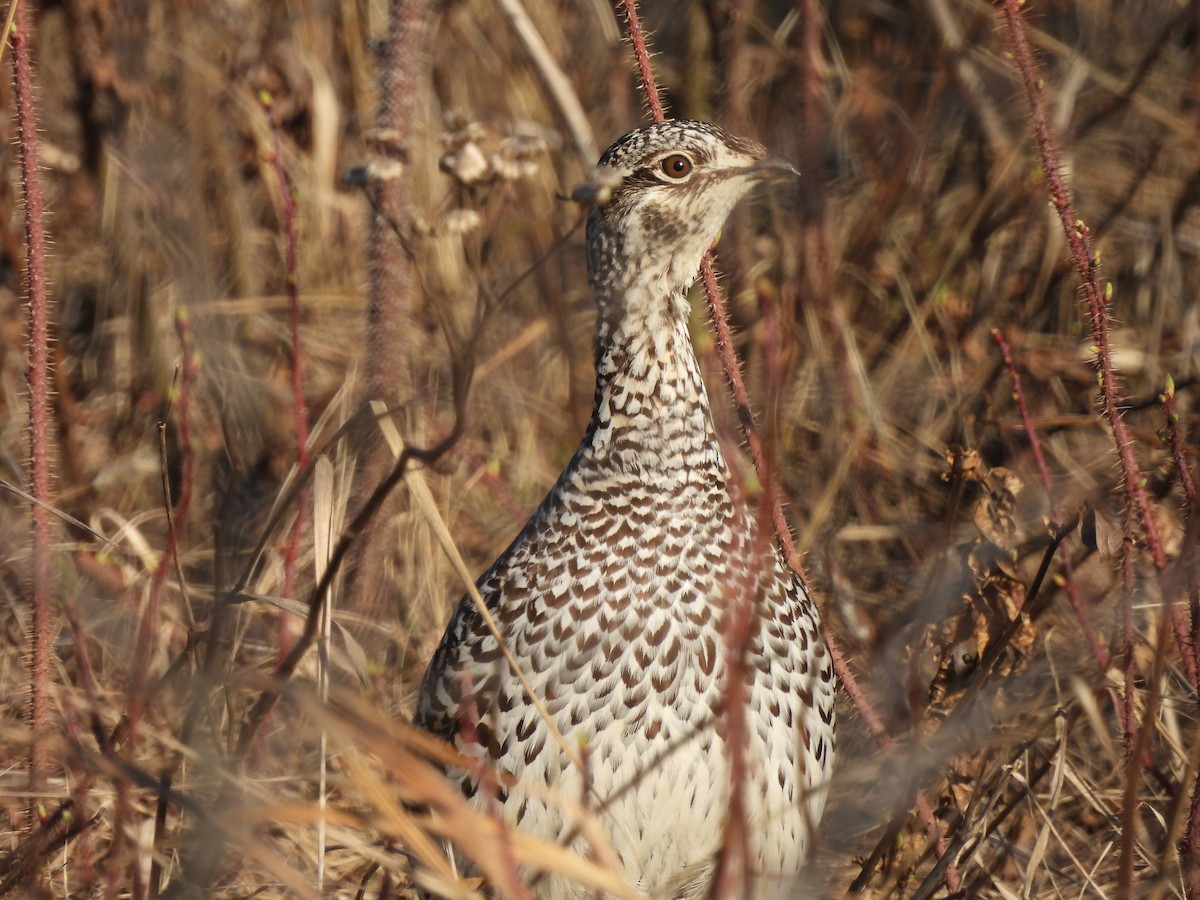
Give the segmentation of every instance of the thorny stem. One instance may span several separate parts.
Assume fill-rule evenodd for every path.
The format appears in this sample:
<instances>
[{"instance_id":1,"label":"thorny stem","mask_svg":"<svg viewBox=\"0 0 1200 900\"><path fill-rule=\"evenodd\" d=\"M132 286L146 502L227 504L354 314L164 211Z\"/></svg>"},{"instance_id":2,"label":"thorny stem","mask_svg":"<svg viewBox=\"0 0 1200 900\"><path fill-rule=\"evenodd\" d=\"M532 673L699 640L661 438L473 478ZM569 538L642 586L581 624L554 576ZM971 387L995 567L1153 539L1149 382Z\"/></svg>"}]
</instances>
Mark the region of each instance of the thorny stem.
<instances>
[{"instance_id":1,"label":"thorny stem","mask_svg":"<svg viewBox=\"0 0 1200 900\"><path fill-rule=\"evenodd\" d=\"M1003 333L998 329L992 328L992 335L999 348L1013 388L1013 394L1044 490L1050 502L1050 512L1055 528L1064 521L1063 511L1054 491L1051 476L1040 443L1037 431L1029 412L1020 376L1015 363L1011 349ZM1066 542L1062 541L1058 545L1063 567L1063 583L1069 600L1090 647L1099 669L1103 671L1107 669L1109 660L1079 594L1074 575L1070 551Z\"/></svg>"},{"instance_id":2,"label":"thorny stem","mask_svg":"<svg viewBox=\"0 0 1200 900\"><path fill-rule=\"evenodd\" d=\"M647 44L637 9L637 0L622 0L628 29L628 33L633 49L643 87L643 92L648 104L652 118L656 123L665 120L665 113L651 62Z\"/></svg>"},{"instance_id":3,"label":"thorny stem","mask_svg":"<svg viewBox=\"0 0 1200 900\"><path fill-rule=\"evenodd\" d=\"M723 837L711 894L715 898L743 896L747 891L751 864L749 844L749 825L746 815L746 787L751 768L746 753L747 656L757 614L763 602L758 588L760 571L772 564L769 546L763 546L767 531L760 527L755 534L761 538L740 552L750 555L735 570L743 574L726 587L728 601L722 626L725 631L726 681L722 691L722 717L730 785ZM772 487L764 485L764 499Z\"/></svg>"},{"instance_id":4,"label":"thorny stem","mask_svg":"<svg viewBox=\"0 0 1200 900\"><path fill-rule=\"evenodd\" d=\"M32 829L39 817L39 796L52 766L44 741L50 726L51 642L53 626L51 604L51 532L49 508L53 439L49 393L50 363L49 317L45 251L44 202L39 179L36 112L33 94L33 75L29 49L31 15L28 2L18 4L11 32L12 64L25 226L25 285L28 300L27 379L29 399L30 492L33 498L32 621L30 639L30 685L29 716L32 735L29 756L29 787L31 794L27 825Z\"/></svg>"},{"instance_id":5,"label":"thorny stem","mask_svg":"<svg viewBox=\"0 0 1200 900\"><path fill-rule=\"evenodd\" d=\"M1087 226L1076 216L1058 162L1058 158L1018 0L1002 0L1015 63L1027 93L1039 154L1053 201L1084 289L1091 326L1103 411L1111 426L1122 473L1126 504L1122 550L1122 575L1124 595L1122 626L1125 678L1123 703L1126 746L1131 754L1149 722L1139 730L1135 726L1132 644L1133 533L1135 520L1139 520L1155 566L1160 575L1166 568L1166 560L1127 425L1122 414L1123 399L1111 355L1108 328L1111 285L1101 291L1098 264L1091 250ZM1193 787L1187 832L1182 843L1180 861L1188 897L1200 897L1200 861L1197 848L1200 843L1200 779ZM1200 690L1200 662L1196 655L1197 620L1194 615L1190 633L1179 609L1169 610L1176 641L1193 692ZM1122 848L1122 875L1127 872Z\"/></svg>"},{"instance_id":6,"label":"thorny stem","mask_svg":"<svg viewBox=\"0 0 1200 900\"><path fill-rule=\"evenodd\" d=\"M733 345L732 332L725 312L724 301L712 263L712 255L708 252L701 263L701 274L711 313L723 370L733 395L737 412L753 465L760 481L764 482L769 466L754 418L751 402L741 374ZM773 497L771 515L773 526L786 554L789 565L799 577L806 590L808 585L796 552L777 492Z\"/></svg>"},{"instance_id":7,"label":"thorny stem","mask_svg":"<svg viewBox=\"0 0 1200 900\"><path fill-rule=\"evenodd\" d=\"M1161 399L1166 419L1166 441L1170 449L1184 495L1183 511L1186 530L1185 551L1180 556L1184 561L1186 585L1188 593L1195 666L1200 672L1200 641L1195 640L1200 633L1200 585L1197 578L1195 548L1196 533L1194 517L1196 497L1196 490L1179 426L1179 416L1176 406L1174 380L1168 376Z\"/></svg>"},{"instance_id":8,"label":"thorny stem","mask_svg":"<svg viewBox=\"0 0 1200 900\"><path fill-rule=\"evenodd\" d=\"M1189 811L1187 831L1180 850L1180 864L1184 874L1185 894L1191 900L1200 896L1200 839L1196 822L1200 822L1200 775L1197 775L1197 783L1193 787Z\"/></svg>"},{"instance_id":9,"label":"thorny stem","mask_svg":"<svg viewBox=\"0 0 1200 900\"><path fill-rule=\"evenodd\" d=\"M701 262L701 273L717 339L722 366L735 401L739 418L756 473L762 484L770 483L766 461L732 342L731 333L709 251ZM835 672L857 711L881 748L888 751L896 745L878 714L857 683L855 676L824 621L822 635L828 647ZM637 11L636 0L623 0L630 36L648 104L654 121L663 121L665 116ZM776 536L787 563L806 590L808 586L777 491L771 491L771 516ZM916 799L917 813L927 834L932 837L939 859L944 852L945 844L932 811L921 793ZM958 888L957 868L951 865L946 868L946 885L952 891Z\"/></svg>"},{"instance_id":10,"label":"thorny stem","mask_svg":"<svg viewBox=\"0 0 1200 900\"><path fill-rule=\"evenodd\" d=\"M1141 812L1138 796L1138 788L1142 758L1148 756L1150 738L1156 729L1157 708L1162 698L1161 691L1166 663L1167 631L1167 617L1160 617L1154 662L1142 720L1127 755L1125 776L1124 795L1121 805L1120 852L1119 850L1117 881L1120 896L1129 896L1133 880L1136 838L1138 834L1137 819Z\"/></svg>"},{"instance_id":11,"label":"thorny stem","mask_svg":"<svg viewBox=\"0 0 1200 900\"><path fill-rule=\"evenodd\" d=\"M1058 215L1082 284L1087 305L1095 354L1093 365L1097 372L1103 411L1111 427L1121 469L1126 503L1134 514L1125 518L1126 530L1122 547L1123 557L1133 552L1132 527L1135 519L1140 525L1156 569L1160 574L1166 570L1166 559L1157 525L1154 520L1142 473L1134 449L1134 443L1122 411L1124 401L1113 361L1109 336L1111 284L1101 290L1098 260L1091 248L1089 228L1075 213L1071 196L1060 168L1058 154L1045 106L1042 86L1021 14L1021 0L1003 0L1003 8L1015 64L1023 82L1030 108L1038 151L1053 204ZM1200 688L1191 647L1192 640L1180 611L1172 609L1172 616L1175 635L1193 691ZM1127 592L1126 603L1132 602Z\"/></svg>"},{"instance_id":12,"label":"thorny stem","mask_svg":"<svg viewBox=\"0 0 1200 900\"><path fill-rule=\"evenodd\" d=\"M1181 557L1184 561L1185 577L1189 602L1195 664L1200 670L1200 641L1195 640L1200 631L1200 586L1197 579L1196 562L1197 521L1195 515L1196 490L1179 427L1179 417L1176 406L1174 380L1168 377L1161 397L1166 420L1166 439L1171 451L1184 496L1183 512L1186 527L1184 545ZM1193 766L1194 782L1192 786L1186 830L1179 847L1180 864L1184 877L1186 895L1190 898L1200 897L1200 771Z\"/></svg>"}]
</instances>

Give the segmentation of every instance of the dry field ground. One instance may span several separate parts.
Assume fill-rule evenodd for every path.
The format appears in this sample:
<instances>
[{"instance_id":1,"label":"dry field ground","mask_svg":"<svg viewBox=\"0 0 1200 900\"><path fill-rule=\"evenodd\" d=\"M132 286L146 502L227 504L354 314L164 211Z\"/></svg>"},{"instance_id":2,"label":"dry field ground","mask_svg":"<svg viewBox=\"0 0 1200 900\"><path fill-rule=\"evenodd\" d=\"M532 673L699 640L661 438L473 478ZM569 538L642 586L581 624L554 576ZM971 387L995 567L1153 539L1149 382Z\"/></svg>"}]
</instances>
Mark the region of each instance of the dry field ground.
<instances>
[{"instance_id":1,"label":"dry field ground","mask_svg":"<svg viewBox=\"0 0 1200 900\"><path fill-rule=\"evenodd\" d=\"M532 849L460 805L435 770L439 750L404 726L424 666L464 585L438 534L442 527L475 576L507 545L572 453L591 409L593 305L583 272L581 209L565 199L606 144L646 119L623 15L603 0L283 0L149 3L132 0L26 3L37 107L52 337L50 485L49 604L43 634L34 635L29 412L21 166L14 113L0 127L0 615L0 895L389 896L408 891L409 859L424 859L446 892L484 890L437 869L443 833L472 849L495 879L511 878L516 859L537 858L603 886L603 864ZM717 264L771 477L734 463L747 487L776 483L828 625L892 745L882 750L862 709L843 696L833 794L803 893L814 896L1106 897L1200 895L1198 664L1197 522L1191 516L1200 416L1200 6L1180 0L1039 0L1023 13L1044 103L1110 329L1108 347L1095 338L1085 290L1044 176L1030 104L1002 10L983 1L643 0L656 74L672 114L715 121L795 159L803 177L756 194L735 213L718 245ZM702 291L697 290L693 333L714 399L728 395ZM306 614L323 577L333 602L307 654ZM395 435L416 450L386 498L366 499L393 470ZM728 448L745 447L733 403L715 403ZM1127 437L1123 459L1103 397L1107 390ZM30 692L41 698L44 727L30 728ZM36 639L50 668L29 674ZM309 458L298 478L298 419ZM1098 376L1096 352L1120 377ZM421 805L447 810L432 825Z\"/></svg>"}]
</instances>

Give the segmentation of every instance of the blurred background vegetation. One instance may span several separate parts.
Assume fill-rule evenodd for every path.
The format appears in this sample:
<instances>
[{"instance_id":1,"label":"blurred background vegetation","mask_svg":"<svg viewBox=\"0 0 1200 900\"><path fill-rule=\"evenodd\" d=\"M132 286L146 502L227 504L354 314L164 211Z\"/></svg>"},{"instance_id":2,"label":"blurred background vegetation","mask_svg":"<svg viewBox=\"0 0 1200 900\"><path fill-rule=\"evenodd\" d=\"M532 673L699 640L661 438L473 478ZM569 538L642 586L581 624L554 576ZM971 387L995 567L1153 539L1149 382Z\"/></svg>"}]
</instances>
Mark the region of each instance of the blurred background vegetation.
<instances>
[{"instance_id":1,"label":"blurred background vegetation","mask_svg":"<svg viewBox=\"0 0 1200 900\"><path fill-rule=\"evenodd\" d=\"M239 896L400 891L429 824L394 798L432 802L440 789L425 746L400 727L461 583L409 489L400 485L360 536L333 586L332 703L312 701L317 665L306 656L285 697L238 752L247 712L298 635L327 550L324 522L338 535L393 465L365 401L382 399L408 445L443 448L418 471L474 575L506 546L574 451L591 408L593 307L583 270L581 209L565 200L604 146L646 119L622 18L605 0L341 0L186 3L69 0L37 6L33 40L53 298L55 462L55 597L53 775L40 794L44 844L27 837L28 501L0 491L0 759L4 819L0 887L54 894ZM1187 606L1196 553L1159 396L1173 376L1186 464L1195 467L1200 320L1200 4L1038 1L1027 14L1067 175L1113 291L1114 356L1169 566L1156 574L1139 531L1122 526L1120 475L1110 430L1099 413L1087 312L1032 146L1030 117L994 7L984 1L646 0L643 15L670 114L711 120L795 159L803 177L755 195L732 218L717 251L741 360L801 551L828 624L900 749L881 752L847 701L840 723L840 767L807 892L838 897L854 885L872 896L1070 896L1179 895L1198 864L1180 856L1200 751L1195 695L1164 625L1166 604ZM23 487L28 451L21 189L11 114L0 130L0 479ZM156 613L137 740L126 743L137 630L169 530L163 485L178 499L189 453L196 466L179 556ZM295 226L303 391L312 456L329 462L324 479L297 479L286 233ZM1053 488L1044 489L993 329L1008 337ZM180 310L197 353L187 446L179 435ZM725 388L699 293L693 333L715 399ZM1037 596L1035 614L1017 619L1058 525L1068 533ZM731 449L741 440L732 408L718 401L718 424ZM1117 652L1125 603L1133 609L1133 656ZM454 838L482 842L487 819L461 819ZM937 841L910 811L919 791L932 809ZM1136 557L1131 587L1124 587L1118 565L1123 542ZM1001 654L983 682L972 680L980 659L1001 641ZM288 552L296 509L305 509L296 558Z\"/></svg>"}]
</instances>

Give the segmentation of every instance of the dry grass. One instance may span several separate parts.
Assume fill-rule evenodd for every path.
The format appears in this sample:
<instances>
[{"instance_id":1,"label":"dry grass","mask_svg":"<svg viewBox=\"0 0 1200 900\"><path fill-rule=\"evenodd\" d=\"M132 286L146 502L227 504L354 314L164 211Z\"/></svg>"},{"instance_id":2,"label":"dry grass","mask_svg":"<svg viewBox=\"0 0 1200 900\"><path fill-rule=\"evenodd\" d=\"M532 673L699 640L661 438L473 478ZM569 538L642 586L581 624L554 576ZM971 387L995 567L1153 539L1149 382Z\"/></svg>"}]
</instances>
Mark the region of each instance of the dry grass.
<instances>
[{"instance_id":1,"label":"dry grass","mask_svg":"<svg viewBox=\"0 0 1200 900\"><path fill-rule=\"evenodd\" d=\"M992 8L979 0L831 4L808 41L804 3L646 3L656 69L673 114L713 119L797 159L804 179L743 206L717 252L751 392L824 615L899 747L880 752L849 705L842 711L839 768L812 875L812 892L841 896L855 881L870 896L945 896L948 882L970 897L1176 896L1198 872L1180 856L1200 754L1195 697L1165 612L1187 607L1196 554L1158 394L1173 375L1185 461L1195 469L1200 335L1200 22L1191 6L1037 3L1029 21L1075 201L1113 286L1114 356L1168 564L1156 573L1140 529L1123 526L1118 459L1100 408L1079 284L1034 156L1029 113ZM461 840L500 885L528 858L614 891L605 864L531 846L465 807L435 772L440 751L401 723L461 582L406 484L383 522L385 608L349 608L343 572L333 584L330 702L322 704L316 653L307 655L245 752L236 750L243 724L301 624L319 568L352 512L355 457L378 430L362 420L368 203L340 174L364 161L377 98L372 38L386 32L386 3L153 5L145 14L109 0L80 0L41 11L35 40L56 331L55 637L53 776L38 798L47 844L26 835L28 503L0 491L0 607L6 651L0 658L0 795L7 825L0 881L15 891L122 896L193 887L196 896L388 894L408 877L402 849L430 863L429 886L450 884L437 839ZM398 417L410 445L432 446L466 413L463 436L419 473L472 573L503 549L574 449L590 409L592 302L586 291L577 208L561 201L591 164L499 4L466 0L442 7L425 42L431 74L416 99L403 209L390 211L412 250L411 330L395 353L413 377ZM524 2L601 145L639 123L642 103L610 4ZM269 92L298 209L303 375L317 472L293 599L281 599L296 485L282 209L262 91ZM27 452L18 184L12 175L0 238L0 477L22 486ZM195 498L181 532L180 581L169 575L153 629L144 699L131 670L139 621L168 532L162 479L178 498L184 453L173 396L182 308L199 355L190 406ZM1055 503L1060 510L1078 598L1112 662L1102 668L1069 601L1060 549L1028 615L1012 628L1048 550ZM513 135L540 149L472 184L438 170L445 149L514 153ZM1045 491L992 329L1007 336L1054 489ZM716 350L700 312L693 331L715 396L722 387ZM939 851L910 812L919 791L935 810ZM454 408L454 372L475 373L464 409ZM1122 586L1122 534L1133 537L1132 588ZM736 447L737 417L725 406L718 424ZM1128 601L1134 640L1126 658L1120 634ZM423 803L443 811L437 824L410 810ZM10 129L4 169L16 172Z\"/></svg>"}]
</instances>

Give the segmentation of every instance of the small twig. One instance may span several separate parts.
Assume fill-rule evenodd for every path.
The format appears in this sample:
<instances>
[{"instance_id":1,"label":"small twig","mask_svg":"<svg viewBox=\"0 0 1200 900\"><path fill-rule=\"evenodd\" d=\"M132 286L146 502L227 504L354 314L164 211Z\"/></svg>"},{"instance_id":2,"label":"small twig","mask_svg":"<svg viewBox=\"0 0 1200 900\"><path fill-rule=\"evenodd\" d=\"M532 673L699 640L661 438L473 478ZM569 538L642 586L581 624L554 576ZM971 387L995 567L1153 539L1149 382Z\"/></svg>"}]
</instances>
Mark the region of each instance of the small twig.
<instances>
[{"instance_id":1,"label":"small twig","mask_svg":"<svg viewBox=\"0 0 1200 900\"><path fill-rule=\"evenodd\" d=\"M1044 490L1049 501L1051 517L1055 527L1064 520L1062 508L1055 494L1051 477L1040 443L1037 430L1030 416L1021 380L1009 344L1000 329L992 328L992 335L999 348L1013 388L1013 394ZM1058 544L1063 566L1063 582L1069 600L1091 649L1099 669L1105 671L1109 663L1108 655L1102 645L1080 596L1074 577L1071 554L1067 542L1063 541Z\"/></svg>"},{"instance_id":2,"label":"small twig","mask_svg":"<svg viewBox=\"0 0 1200 900\"><path fill-rule=\"evenodd\" d=\"M1192 777L1192 786L1185 834L1179 846L1179 863L1184 879L1186 896L1190 898L1200 897L1200 741L1193 740L1188 772Z\"/></svg>"},{"instance_id":3,"label":"small twig","mask_svg":"<svg viewBox=\"0 0 1200 900\"><path fill-rule=\"evenodd\" d=\"M180 493L167 533L163 553L153 573L138 632L130 683L126 743L130 746L134 745L141 712L144 704L150 657L158 614L166 579L172 571L189 511L195 474L195 455L191 440L190 411L191 397L197 371L197 363L187 310L181 307L176 313L176 328L180 340L182 360L175 404L181 460L181 480ZM169 510L172 501L164 472L164 503ZM158 424L160 429L166 429L166 420Z\"/></svg>"},{"instance_id":4,"label":"small twig","mask_svg":"<svg viewBox=\"0 0 1200 900\"><path fill-rule=\"evenodd\" d=\"M1164 616L1160 619L1155 646L1155 658L1143 715L1130 749L1126 763L1124 794L1121 807L1120 849L1118 863L1118 887L1120 896L1129 896L1133 881L1134 859L1138 833L1137 817L1141 814L1141 805L1138 788L1142 769L1142 758L1148 754L1151 734L1156 730L1157 708L1161 699L1161 691L1166 665L1168 617Z\"/></svg>"},{"instance_id":5,"label":"small twig","mask_svg":"<svg viewBox=\"0 0 1200 900\"><path fill-rule=\"evenodd\" d=\"M333 466L327 457L319 457L314 468L313 486L314 508L313 535L313 555L314 575L319 581L322 577L326 561L329 557L335 525L333 518ZM322 725L319 738L318 815L316 834L317 863L316 870L317 890L322 891L326 867L326 840L327 830L329 737L327 729ZM318 697L322 704L328 704L330 685L330 642L332 623L332 598L326 596L319 632L318 655Z\"/></svg>"},{"instance_id":6,"label":"small twig","mask_svg":"<svg viewBox=\"0 0 1200 900\"><path fill-rule=\"evenodd\" d=\"M171 788L172 776L170 771L164 770L160 773L158 793L155 806L154 846L161 846L166 836L166 825L169 808L168 797ZM148 888L148 894L151 900L158 897L160 893L162 874L162 855L155 852L152 856L151 869Z\"/></svg>"}]
</instances>

